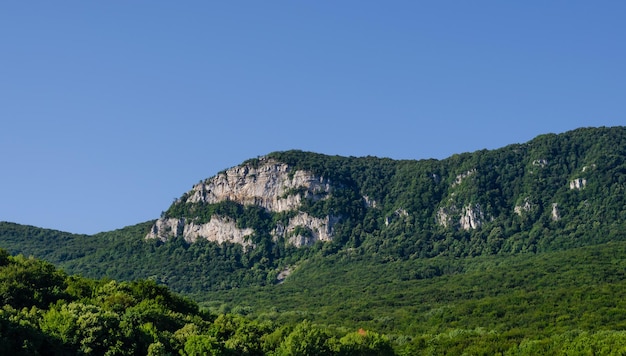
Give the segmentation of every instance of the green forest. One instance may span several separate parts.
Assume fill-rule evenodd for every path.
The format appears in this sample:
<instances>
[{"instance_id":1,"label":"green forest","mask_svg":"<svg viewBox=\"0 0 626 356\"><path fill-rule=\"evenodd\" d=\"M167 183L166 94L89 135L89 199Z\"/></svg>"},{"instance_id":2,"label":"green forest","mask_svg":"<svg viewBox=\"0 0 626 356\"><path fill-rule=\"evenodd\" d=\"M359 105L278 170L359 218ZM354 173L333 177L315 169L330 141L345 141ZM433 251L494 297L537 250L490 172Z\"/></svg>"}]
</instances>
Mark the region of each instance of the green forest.
<instances>
[{"instance_id":1,"label":"green forest","mask_svg":"<svg viewBox=\"0 0 626 356\"><path fill-rule=\"evenodd\" d=\"M300 151L276 152L241 163L252 168L270 160L287 164L291 172L308 171L329 182L332 188L326 196L304 198L298 210L276 212L227 200L215 203L187 202L188 191L160 216L202 223L216 215L230 217L239 228L252 228L251 246L198 240L192 244L177 236L166 241L145 239L155 220L96 235L81 235L0 221L1 268L0 297L4 298L0 320L1 354L116 354L351 355L539 355L626 355L626 261L626 127L576 129L562 134L546 134L527 142L497 149L457 154L442 160L396 160L374 157L340 157ZM298 248L271 234L273 227L302 212L318 217L337 216L333 240ZM461 223L469 208L478 221L469 229Z\"/></svg>"},{"instance_id":2,"label":"green forest","mask_svg":"<svg viewBox=\"0 0 626 356\"><path fill-rule=\"evenodd\" d=\"M19 255L13 258L4 250L0 250L0 299L3 305L0 311L0 354L7 355L265 355L325 354L348 355L384 355L393 353L390 342L386 337L370 331L335 329L305 321L292 325L282 325L270 322L257 322L236 314L214 315L200 309L196 303L175 294L151 281L119 282L107 279L94 280L76 276L69 276L49 263Z\"/></svg>"},{"instance_id":3,"label":"green forest","mask_svg":"<svg viewBox=\"0 0 626 356\"><path fill-rule=\"evenodd\" d=\"M208 294L210 301L199 304L149 280L119 282L106 278L98 280L68 275L48 262L0 251L0 354L23 355L416 355L621 355L626 353L625 261L626 243L609 243L596 246L510 258L482 258L450 261L445 259L422 262L391 261L383 262L357 256L338 256L330 261L314 260L294 273L290 282L274 287L239 288ZM438 277L411 273L438 269L445 271Z\"/></svg>"}]
</instances>

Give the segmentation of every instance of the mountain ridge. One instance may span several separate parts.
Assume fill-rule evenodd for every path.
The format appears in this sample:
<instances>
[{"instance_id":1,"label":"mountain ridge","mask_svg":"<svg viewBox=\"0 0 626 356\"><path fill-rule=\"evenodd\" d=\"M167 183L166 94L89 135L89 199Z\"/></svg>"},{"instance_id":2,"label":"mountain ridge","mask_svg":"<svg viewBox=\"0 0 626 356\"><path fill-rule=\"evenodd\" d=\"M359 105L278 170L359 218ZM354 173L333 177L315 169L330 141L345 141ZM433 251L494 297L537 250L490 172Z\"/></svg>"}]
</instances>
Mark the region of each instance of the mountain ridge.
<instances>
[{"instance_id":1,"label":"mountain ridge","mask_svg":"<svg viewBox=\"0 0 626 356\"><path fill-rule=\"evenodd\" d=\"M283 197L276 193L271 196L274 202L286 197L287 207L276 211L261 204L268 196L262 194L212 199L208 205L231 201L242 205L262 207L269 213L290 211L327 219L337 210L324 205L332 205L333 187L335 191L350 189L352 213L343 212L343 218L363 219L368 215L377 215L377 228L387 227L395 221L410 220L426 229L440 232L440 228L458 230L476 230L486 224L516 216L521 220L547 216L553 223L561 220L568 211L558 199L565 200L584 190L598 189L598 181L593 182L594 173L606 158L594 153L592 146L585 149L583 141L576 143L576 135L593 132L598 136L620 131L621 137L612 147L623 147L623 128L583 128L559 135L551 134L541 135L525 144L513 144L497 150L485 150L455 155L443 160L398 161L371 157L351 157L329 156L295 150L271 153L258 159L249 160L197 185L171 206L164 216L169 217L198 219L199 206L183 208L194 212L183 212L179 205L190 203L185 199L187 194L195 198L191 203L209 202L198 198L208 181L223 178L230 181L229 194L238 194L237 185L249 186L246 173L280 164L281 171L273 177L290 183L290 194ZM302 174L312 181L325 181L324 199L314 198L315 194L306 186L291 182L285 176ZM406 194L388 199L394 195L387 185L412 182L406 190L417 195L423 200L423 204L400 201L407 200ZM586 154L569 161L558 155L559 145L569 144ZM368 169L371 171L363 174L369 178L373 170L380 182L369 182L358 177L358 173ZM394 172L384 177L382 162L393 166ZM538 195L547 189L556 197L551 201ZM518 170L513 172L502 169L503 165L515 165ZM413 170L413 176L408 178L402 169ZM354 162L369 160L370 167ZM311 234L311 227L304 224L303 230ZM377 184L383 189L373 189L368 185ZM345 209L346 205L334 204L335 208ZM252 173L252 184L256 179L256 174ZM342 220L341 216L334 216L338 222ZM414 216L421 213L422 217L416 219ZM605 164L602 169L612 168ZM345 167L350 164L357 167ZM503 179L508 173L508 180ZM587 187L588 182L594 187Z\"/></svg>"},{"instance_id":2,"label":"mountain ridge","mask_svg":"<svg viewBox=\"0 0 626 356\"><path fill-rule=\"evenodd\" d=\"M194 293L204 290L225 289L249 285L273 285L282 270L314 255L331 255L342 251L383 256L394 261L441 256L464 257L498 254L537 253L620 240L625 221L626 127L578 128L565 133L541 135L525 143L508 145L499 149L460 153L441 160L394 160L389 158L332 156L296 150L275 152L245 161L195 185L178 199L156 220L90 236L48 231L0 224L0 244L13 253L31 254L48 260L74 273L85 273L90 277L108 276L119 279L152 278L179 291Z\"/></svg>"}]
</instances>

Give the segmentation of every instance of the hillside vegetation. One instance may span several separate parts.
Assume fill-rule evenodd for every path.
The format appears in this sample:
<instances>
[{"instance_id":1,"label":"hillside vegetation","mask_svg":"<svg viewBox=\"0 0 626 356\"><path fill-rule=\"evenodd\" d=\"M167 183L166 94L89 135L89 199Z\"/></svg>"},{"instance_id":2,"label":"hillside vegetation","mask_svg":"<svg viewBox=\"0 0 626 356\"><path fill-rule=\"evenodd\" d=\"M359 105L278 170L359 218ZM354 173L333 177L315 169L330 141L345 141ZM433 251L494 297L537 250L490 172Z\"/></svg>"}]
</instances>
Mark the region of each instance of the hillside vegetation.
<instances>
[{"instance_id":1,"label":"hillside vegetation","mask_svg":"<svg viewBox=\"0 0 626 356\"><path fill-rule=\"evenodd\" d=\"M270 212L254 205L241 205L231 201L224 201L213 204L175 202L162 216L204 221L216 214L233 219L239 227L254 228L254 248L226 242L220 244L200 239L191 244L175 236L166 242L144 239L154 221L88 237L8 223L0 223L0 245L11 252L39 257L62 267L67 271L95 278L106 276L120 280L153 279L179 292L192 293L254 285L260 286L275 284L278 273L313 256L329 256L349 250L356 254L375 255L391 260L425 259L445 256L458 258L508 254L546 252L621 240L626 216L626 127L580 129L557 135L544 135L524 144L515 144L496 150L459 154L444 160L399 161L372 157L340 157L297 151L271 153L264 158L287 163L293 171L308 170L331 182L333 189L326 199L304 199L298 210L314 216L339 216L332 242L320 242L299 249L271 235L271 227L296 212ZM252 167L261 163L258 158L243 163Z\"/></svg>"},{"instance_id":2,"label":"hillside vegetation","mask_svg":"<svg viewBox=\"0 0 626 356\"><path fill-rule=\"evenodd\" d=\"M118 282L111 280L94 280L67 275L50 264L36 259L9 256L5 250L0 251L0 355L259 355L267 354L280 355L326 354L331 355L388 355L394 352L388 339L376 333L363 330L350 331L334 329L306 322L284 326L269 322L258 323L234 314L213 315L200 311L197 305L150 281Z\"/></svg>"},{"instance_id":3,"label":"hillside vegetation","mask_svg":"<svg viewBox=\"0 0 626 356\"><path fill-rule=\"evenodd\" d=\"M240 302L259 301L256 313L248 304L239 304L227 313L213 313L151 281L119 282L107 279L96 280L67 275L46 262L18 255L14 257L0 249L0 354L20 355L395 355L431 354L436 355L620 355L626 353L626 306L622 297L626 291L624 276L626 243L611 243L521 258L480 258L476 261L438 261L433 264L459 271L446 277L416 278L406 276L406 261L385 263L383 268L375 268L372 261L350 258L343 262L333 261L330 265L341 270L332 273L327 264L316 261L296 272L290 285L218 292L217 296L231 298ZM387 273L396 271L400 278Z\"/></svg>"},{"instance_id":4,"label":"hillside vegetation","mask_svg":"<svg viewBox=\"0 0 626 356\"><path fill-rule=\"evenodd\" d=\"M91 294L84 302L98 306L95 289L109 282L132 289L134 285L165 286L198 302L204 312L191 302L191 313L207 324L226 317L263 331L241 331L272 342L249 354L307 354L284 350L292 332L304 333L326 352L342 353L350 343L365 344L374 352L405 354L626 354L626 309L621 297L626 291L626 190L626 127L580 129L560 134L542 135L526 143L452 156L443 160L396 160L372 157L339 157L299 151L276 152L241 163L245 171L274 161L289 166L289 174L305 171L328 183L330 189L313 194L297 187L287 193L303 198L297 210L276 211L228 199L210 203L188 199L195 190L186 193L164 212L160 219L202 224L219 215L235 223L234 227L253 231L246 246L232 242L215 243L201 238L192 243L175 234L164 240L144 238L154 229L155 220L91 236L73 234L4 222L0 224L0 246L11 253L42 258L70 273L90 278ZM285 225L298 214L319 218L335 217L332 242L319 241L299 247L276 235L276 226ZM75 303L82 299L70 296L12 307L14 313L31 304L47 313L54 303ZM235 352L227 337L216 337L205 324L196 334L210 336L223 352ZM185 339L174 346L153 337L143 348L159 341L171 351L184 349ZM290 234L312 237L315 232L304 226L297 226ZM12 261L27 261L21 257L6 257Z\"/></svg>"}]
</instances>

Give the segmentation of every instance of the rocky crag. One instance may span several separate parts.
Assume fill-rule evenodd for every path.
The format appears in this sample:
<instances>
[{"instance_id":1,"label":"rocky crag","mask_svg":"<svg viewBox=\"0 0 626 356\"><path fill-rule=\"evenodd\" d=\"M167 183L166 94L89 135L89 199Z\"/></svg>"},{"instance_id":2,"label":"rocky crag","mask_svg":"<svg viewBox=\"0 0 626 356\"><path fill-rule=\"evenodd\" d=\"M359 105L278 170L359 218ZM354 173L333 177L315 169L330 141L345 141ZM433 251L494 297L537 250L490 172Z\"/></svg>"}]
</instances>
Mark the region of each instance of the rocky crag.
<instances>
[{"instance_id":1,"label":"rocky crag","mask_svg":"<svg viewBox=\"0 0 626 356\"><path fill-rule=\"evenodd\" d=\"M272 226L271 233L275 241L282 237L289 243L298 247L313 244L318 241L330 241L333 237L333 226L341 217L328 215L319 218L300 210L304 200L316 201L328 198L332 192L332 186L328 180L307 171L294 169L288 165L271 159L262 159L231 168L203 182L197 184L173 205L202 206L231 202L244 206L253 206L261 208L271 213L283 213L288 217L285 222L278 221ZM167 216L159 218L145 238L166 241L173 237L182 236L185 241L192 243L201 238L217 242L231 242L249 246L253 245L251 236L257 233L252 227L238 227L234 217L215 215L207 222L198 222L197 218L186 216L175 217Z\"/></svg>"},{"instance_id":2,"label":"rocky crag","mask_svg":"<svg viewBox=\"0 0 626 356\"><path fill-rule=\"evenodd\" d=\"M165 241L179 237L190 243L203 239L220 243L229 242L253 248L262 240L299 247L335 240L340 229L341 244L351 241L354 246L373 236L384 238L455 233L458 239L470 238L479 245L490 236L493 229L527 238L525 230L534 225L535 231L561 227L550 223L578 224L578 231L589 223L582 218L593 216L598 224L609 206L619 206L620 195L611 194L622 186L614 172L619 172L622 145L626 132L625 128L576 129L562 135L544 135L524 144L515 144L496 150L455 155L445 160L397 161L372 157L350 157L328 156L299 151L276 152L231 168L197 184L180 198L155 223L145 238ZM514 251L520 247L497 245L490 250L505 247ZM427 242L429 249L439 243L434 239ZM563 152L576 152L566 156Z\"/></svg>"}]
</instances>

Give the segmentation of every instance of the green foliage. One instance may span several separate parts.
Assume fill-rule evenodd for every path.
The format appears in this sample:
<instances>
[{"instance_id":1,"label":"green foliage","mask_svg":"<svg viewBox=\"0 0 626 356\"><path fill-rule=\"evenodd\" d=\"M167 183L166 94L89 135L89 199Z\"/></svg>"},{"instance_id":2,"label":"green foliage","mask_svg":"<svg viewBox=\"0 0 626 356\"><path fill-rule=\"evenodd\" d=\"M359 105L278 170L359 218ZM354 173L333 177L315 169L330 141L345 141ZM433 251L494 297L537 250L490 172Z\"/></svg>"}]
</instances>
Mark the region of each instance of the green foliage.
<instances>
[{"instance_id":1,"label":"green foliage","mask_svg":"<svg viewBox=\"0 0 626 356\"><path fill-rule=\"evenodd\" d=\"M623 354L626 307L621 297L626 293L626 208L626 127L580 129L557 135L542 135L527 143L455 155L443 160L400 161L370 157L338 157L299 151L275 152L265 158L289 164L291 174L300 169L313 172L332 187L326 196L305 198L299 211L269 212L257 206L225 201L213 204L175 202L162 216L203 223L217 215L231 219L241 228L253 228L252 247L204 241L189 244L179 237L165 242L144 240L154 221L89 236L0 222L0 244L9 251L0 250L0 354L242 354L425 354ZM277 223L284 225L300 211L316 217L337 217L334 241L298 249L271 235ZM461 218L472 208L481 223L473 229L461 229ZM222 316L208 314L191 301L171 292L169 288L201 302ZM288 268L294 272L281 284L276 284L278 273ZM300 226L292 234L307 236L313 232ZM84 277L70 276L54 268L54 264L71 274L79 273ZM263 161L255 158L245 163L257 167ZM304 193L297 186L290 193Z\"/></svg>"},{"instance_id":2,"label":"green foliage","mask_svg":"<svg viewBox=\"0 0 626 356\"><path fill-rule=\"evenodd\" d=\"M38 321L41 316L41 311L35 307L28 309L17 310L9 305L4 305L0 311L0 354L5 355L37 355L39 350L49 346L45 335L38 327Z\"/></svg>"},{"instance_id":3,"label":"green foliage","mask_svg":"<svg viewBox=\"0 0 626 356\"><path fill-rule=\"evenodd\" d=\"M560 251L512 256L500 255L461 259L441 257L429 259L389 260L382 256L376 257L345 253L338 256L311 259L297 268L285 283L273 287L251 288L209 293L206 299L236 305L252 305L253 311L249 316L258 320L270 320L282 324L291 324L306 320L353 330L360 328L385 333L396 351L411 354L441 354L448 350L453 354L498 354L514 348L524 341L530 345L560 342L550 338L575 330L584 331L591 334L623 330L626 326L626 303L622 297L626 291L626 241Z\"/></svg>"},{"instance_id":4,"label":"green foliage","mask_svg":"<svg viewBox=\"0 0 626 356\"><path fill-rule=\"evenodd\" d=\"M33 306L44 307L55 300L61 295L64 288L63 282L66 276L61 272L57 271L52 264L30 258L25 258L20 255L11 260L5 259L5 264L0 267L0 303L4 305L8 304L18 308ZM14 263L7 263L10 261Z\"/></svg>"},{"instance_id":5,"label":"green foliage","mask_svg":"<svg viewBox=\"0 0 626 356\"><path fill-rule=\"evenodd\" d=\"M377 333L360 329L359 331L346 334L346 335L339 339L339 355L370 356L381 356L390 355L394 353L391 343L388 338Z\"/></svg>"},{"instance_id":6,"label":"green foliage","mask_svg":"<svg viewBox=\"0 0 626 356\"><path fill-rule=\"evenodd\" d=\"M272 343L267 342L268 335L275 334L276 327L267 323L258 323L238 315L222 315L215 319L198 309L197 305L172 293L151 281L119 282L108 280L94 281L75 276L66 276L52 268L39 268L31 272L31 290L18 289L24 294L20 300L9 300L0 314L0 336L2 351L6 354L50 354L54 355L75 354L129 355L182 353L187 354L218 354L259 355L269 353L283 347L288 354L292 348L304 347L313 350L331 350L321 342L326 340L326 333L319 334L318 329L304 326L296 327L295 332L285 335ZM65 289L65 293L56 293L49 306L18 311L14 306L24 306L27 300L36 302L35 293L50 287L51 282L58 291ZM30 267L37 264L49 267L47 263L32 259L7 256L4 268ZM14 294L15 285L8 278L0 282L0 284L6 290ZM45 281L51 274L65 277ZM312 346L307 346L308 339L312 340Z\"/></svg>"},{"instance_id":7,"label":"green foliage","mask_svg":"<svg viewBox=\"0 0 626 356\"><path fill-rule=\"evenodd\" d=\"M255 305L245 316L232 314L213 315L200 310L196 304L151 281L119 282L111 280L92 280L66 275L54 269L41 268L31 272L32 283L21 299L8 302L0 311L0 351L4 354L27 355L164 355L168 354L199 355L381 355L447 354L558 355L583 354L616 355L626 353L626 303L622 297L626 291L626 241L548 253L513 256L496 256L451 260L447 258L402 260L372 263L369 257L345 254L340 257L316 258L299 267L285 284L253 290L238 289L229 292L232 303ZM43 276L62 275L53 288L64 292L51 295L48 306L24 306L26 299L38 304L34 295L50 286ZM4 268L49 264L33 259L7 256ZM408 273L413 270L428 270L427 266L439 272L429 277ZM0 286L11 293L11 280L2 280ZM212 298L225 298L226 292L213 293Z\"/></svg>"},{"instance_id":8,"label":"green foliage","mask_svg":"<svg viewBox=\"0 0 626 356\"><path fill-rule=\"evenodd\" d=\"M302 356L325 355L329 355L333 353L334 345L336 341L330 335L324 328L314 325L307 321L303 321L295 327L291 333L284 340L277 351L276 355L292 356Z\"/></svg>"},{"instance_id":9,"label":"green foliage","mask_svg":"<svg viewBox=\"0 0 626 356\"><path fill-rule=\"evenodd\" d=\"M268 321L256 321L240 315L222 314L217 317L199 309L197 304L173 293L152 281L119 282L112 280L89 280L82 277L66 275L45 262L30 258L13 257L0 250L0 255L5 256L4 269L16 270L20 268L41 267L29 270L29 289L25 290L8 279L0 280L0 287L14 296L18 290L22 293L21 299L7 299L0 313L0 353L15 355L267 355L320 355L378 354L370 350L386 350L394 354L386 338L375 333L362 331L358 336L332 330L325 326L315 325L305 321L297 324L284 326ZM51 288L63 292L48 296L50 303L44 306L35 295Z\"/></svg>"},{"instance_id":10,"label":"green foliage","mask_svg":"<svg viewBox=\"0 0 626 356\"><path fill-rule=\"evenodd\" d=\"M120 333L120 316L116 313L104 310L98 306L72 302L53 307L45 313L41 322L42 331L66 347L76 350L81 354L110 354L122 352L124 343Z\"/></svg>"},{"instance_id":11,"label":"green foliage","mask_svg":"<svg viewBox=\"0 0 626 356\"><path fill-rule=\"evenodd\" d=\"M143 240L154 221L92 236L77 235L8 223L0 223L0 244L12 253L36 256L74 273L93 278L106 276L120 280L151 279L187 295L201 295L204 291L276 284L277 275L286 267L315 256L326 256L356 249L357 254L386 256L391 260L447 256L457 258L500 254L539 253L615 241L626 227L626 127L580 129L557 135L544 135L524 144L515 144L500 149L458 154L443 160L399 161L383 158L330 156L295 150L271 153L263 158L245 162L254 167L269 159L289 164L291 173L304 169L321 177L332 189L324 199L305 198L299 210L317 217L334 216L340 220L333 227L335 237L332 242L298 249L289 245L284 238L276 238L271 234L277 224L285 225L298 211L270 212L256 205L242 205L232 201L223 201L215 204L187 203L182 199L176 200L162 216L200 223L208 222L215 215L230 218L241 228L252 228L255 232L250 238L255 247L200 241L190 245L178 237L166 242ZM475 229L461 230L459 221L467 208L475 209L481 225ZM576 179L585 179L585 187L571 190L570 183ZM298 226L293 235L309 236L312 232ZM434 270L419 272L429 275L440 273ZM303 192L301 187L294 187L291 192ZM441 219L447 220L448 227L442 226Z\"/></svg>"},{"instance_id":12,"label":"green foliage","mask_svg":"<svg viewBox=\"0 0 626 356\"><path fill-rule=\"evenodd\" d=\"M219 343L216 338L211 336L205 335L193 335L189 337L184 345L184 354L190 356L218 355L224 354L223 347Z\"/></svg>"}]
</instances>

